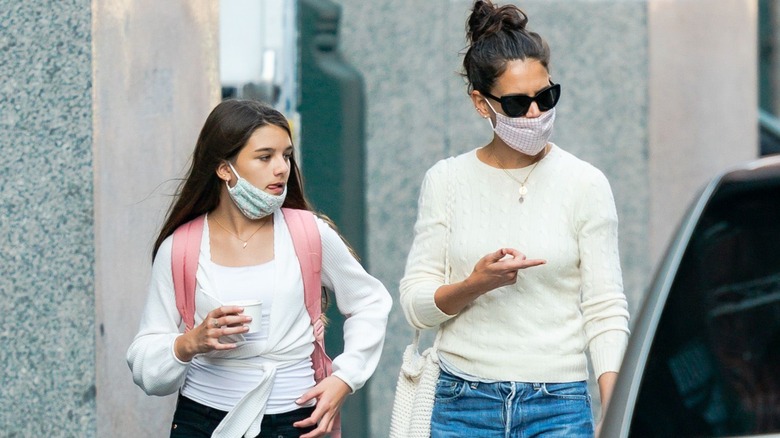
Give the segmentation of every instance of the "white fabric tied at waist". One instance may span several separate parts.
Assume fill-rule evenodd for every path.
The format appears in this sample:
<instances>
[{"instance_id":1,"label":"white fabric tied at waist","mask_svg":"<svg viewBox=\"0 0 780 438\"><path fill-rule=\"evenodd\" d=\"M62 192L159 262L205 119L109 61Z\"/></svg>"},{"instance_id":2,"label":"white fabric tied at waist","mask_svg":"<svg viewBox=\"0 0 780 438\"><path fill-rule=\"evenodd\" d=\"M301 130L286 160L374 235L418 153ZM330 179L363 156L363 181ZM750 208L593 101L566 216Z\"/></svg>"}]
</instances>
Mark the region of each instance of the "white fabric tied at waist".
<instances>
[{"instance_id":1,"label":"white fabric tied at waist","mask_svg":"<svg viewBox=\"0 0 780 438\"><path fill-rule=\"evenodd\" d=\"M253 438L260 433L262 420L273 385L277 369L296 364L305 359L311 357L311 350L305 349L298 349L294 352L286 352L284 357L264 348L262 343L255 341L247 341L243 335L238 334L221 337L219 342L232 343L238 343L237 348L230 350L215 350L198 357L203 360L217 366L253 368L263 370L263 377L256 387L249 391L228 413L223 419L212 434L212 438ZM200 296L204 303L199 303L199 308L216 308L224 304L202 287ZM275 364L263 363L253 363L242 360L262 355L275 362ZM198 276L203 272L203 277L198 277L200 284L210 284L206 275L206 270L199 269ZM323 336L323 328L320 323L318 332L318 326L313 328L314 339ZM197 315L196 324L200 323L205 315Z\"/></svg>"},{"instance_id":2,"label":"white fabric tied at waist","mask_svg":"<svg viewBox=\"0 0 780 438\"><path fill-rule=\"evenodd\" d=\"M201 356L202 360L217 366L253 368L263 370L263 376L258 385L248 392L228 413L219 424L212 434L212 438L252 438L260 434L262 421L270 394L275 380L277 369L296 364L311 356L305 355L291 359L281 360L277 357L269 357L278 362L274 364L264 363L253 363L236 359L244 359L257 356L268 351L261 351L257 342L245 342L233 350L220 351L217 358L210 354Z\"/></svg>"},{"instance_id":3,"label":"white fabric tied at waist","mask_svg":"<svg viewBox=\"0 0 780 438\"><path fill-rule=\"evenodd\" d=\"M260 368L264 374L258 385L247 393L228 413L222 420L212 434L212 438L238 438L242 436L252 438L258 435L261 430L261 425L276 373L277 366L265 364L258 364L254 367ZM230 366L236 366L238 361L226 359L209 359L208 361L215 365ZM243 366L252 367L244 362Z\"/></svg>"}]
</instances>

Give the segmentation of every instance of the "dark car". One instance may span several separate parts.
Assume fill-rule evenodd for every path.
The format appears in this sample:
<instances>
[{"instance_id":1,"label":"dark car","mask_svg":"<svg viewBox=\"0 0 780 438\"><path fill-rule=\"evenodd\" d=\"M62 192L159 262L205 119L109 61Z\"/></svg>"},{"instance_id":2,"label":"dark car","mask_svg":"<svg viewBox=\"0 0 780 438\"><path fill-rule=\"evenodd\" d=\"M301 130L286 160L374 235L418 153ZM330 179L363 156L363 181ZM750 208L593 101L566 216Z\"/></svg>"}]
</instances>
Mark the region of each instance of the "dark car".
<instances>
[{"instance_id":1,"label":"dark car","mask_svg":"<svg viewBox=\"0 0 780 438\"><path fill-rule=\"evenodd\" d=\"M616 387L602 425L601 437L700 437L780 435L780 156L770 156L729 171L712 180L692 207L667 252L637 315Z\"/></svg>"}]
</instances>

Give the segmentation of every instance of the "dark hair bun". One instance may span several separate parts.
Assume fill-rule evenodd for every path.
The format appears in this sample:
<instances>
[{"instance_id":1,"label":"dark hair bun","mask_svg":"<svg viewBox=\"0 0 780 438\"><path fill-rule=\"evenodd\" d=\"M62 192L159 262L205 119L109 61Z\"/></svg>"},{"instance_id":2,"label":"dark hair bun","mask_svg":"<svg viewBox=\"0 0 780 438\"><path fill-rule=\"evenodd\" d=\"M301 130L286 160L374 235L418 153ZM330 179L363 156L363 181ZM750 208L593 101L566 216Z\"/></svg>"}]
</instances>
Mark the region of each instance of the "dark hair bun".
<instances>
[{"instance_id":1,"label":"dark hair bun","mask_svg":"<svg viewBox=\"0 0 780 438\"><path fill-rule=\"evenodd\" d=\"M506 5L498 7L494 5L488 0L480 0L475 2L472 12L467 22L466 36L471 44L483 38L500 32L504 30L510 31L515 30L525 30L529 18L520 9L513 5Z\"/></svg>"}]
</instances>

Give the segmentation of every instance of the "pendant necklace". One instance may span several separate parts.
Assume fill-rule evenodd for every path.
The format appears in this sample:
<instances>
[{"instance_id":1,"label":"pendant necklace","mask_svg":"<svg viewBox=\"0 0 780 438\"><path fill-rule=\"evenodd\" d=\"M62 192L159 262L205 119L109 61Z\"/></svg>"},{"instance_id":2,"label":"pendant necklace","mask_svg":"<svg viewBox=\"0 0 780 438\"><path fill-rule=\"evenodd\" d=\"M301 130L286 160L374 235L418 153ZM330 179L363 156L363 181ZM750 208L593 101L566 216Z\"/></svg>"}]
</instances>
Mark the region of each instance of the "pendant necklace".
<instances>
[{"instance_id":1,"label":"pendant necklace","mask_svg":"<svg viewBox=\"0 0 780 438\"><path fill-rule=\"evenodd\" d=\"M503 172L510 178L520 184L518 191L519 196L518 200L519 204L524 202L524 198L528 191L526 184L530 176L543 157L536 161L531 169L524 179L521 181L513 176L505 167L495 154L491 148L491 155L495 160L498 164Z\"/></svg>"},{"instance_id":2,"label":"pendant necklace","mask_svg":"<svg viewBox=\"0 0 780 438\"><path fill-rule=\"evenodd\" d=\"M224 230L230 234L243 243L242 249L245 249L247 247L249 240L269 221L263 221L261 225L245 240L240 238L238 235L229 230L224 226L220 223L216 217L212 217L217 224Z\"/></svg>"}]
</instances>

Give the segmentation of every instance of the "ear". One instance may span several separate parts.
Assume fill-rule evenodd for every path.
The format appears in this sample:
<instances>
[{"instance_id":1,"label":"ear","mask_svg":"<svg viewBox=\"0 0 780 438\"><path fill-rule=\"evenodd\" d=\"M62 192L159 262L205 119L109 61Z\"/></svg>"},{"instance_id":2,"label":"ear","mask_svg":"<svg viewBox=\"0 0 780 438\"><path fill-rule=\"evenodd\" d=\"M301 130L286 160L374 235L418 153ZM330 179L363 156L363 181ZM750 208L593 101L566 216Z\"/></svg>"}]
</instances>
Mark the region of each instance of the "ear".
<instances>
[{"instance_id":1,"label":"ear","mask_svg":"<svg viewBox=\"0 0 780 438\"><path fill-rule=\"evenodd\" d=\"M227 161L223 161L216 167L216 173L219 179L223 181L231 181L234 177L233 173L230 168Z\"/></svg>"},{"instance_id":2,"label":"ear","mask_svg":"<svg viewBox=\"0 0 780 438\"><path fill-rule=\"evenodd\" d=\"M477 112L482 118L486 118L491 116L492 112L489 107L484 96L477 90L473 90L470 94L472 101Z\"/></svg>"}]
</instances>

